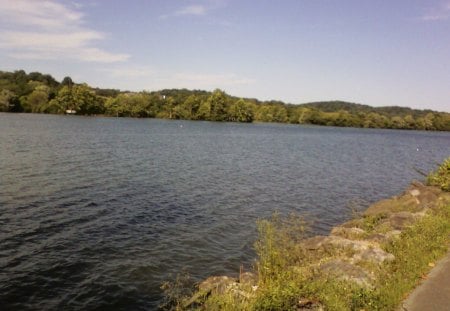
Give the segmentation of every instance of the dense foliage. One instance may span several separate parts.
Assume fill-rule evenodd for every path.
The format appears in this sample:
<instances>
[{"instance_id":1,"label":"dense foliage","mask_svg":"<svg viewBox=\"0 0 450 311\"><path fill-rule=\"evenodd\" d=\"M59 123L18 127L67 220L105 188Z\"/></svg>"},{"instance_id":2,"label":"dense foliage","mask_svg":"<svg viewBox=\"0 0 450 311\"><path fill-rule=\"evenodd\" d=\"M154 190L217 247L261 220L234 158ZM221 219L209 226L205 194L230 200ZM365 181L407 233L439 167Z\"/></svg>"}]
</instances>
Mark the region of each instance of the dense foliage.
<instances>
[{"instance_id":1,"label":"dense foliage","mask_svg":"<svg viewBox=\"0 0 450 311\"><path fill-rule=\"evenodd\" d=\"M141 117L196 120L244 122L273 122L299 124L310 124L349 127L382 128L433 130L450 131L450 114L428 110L417 110L400 107L375 107L339 101L318 102L299 105L286 104L280 101L262 101L233 97L218 89L212 92L196 90L174 89L149 92L125 92L113 89L92 88L86 84L75 84L69 76L58 82L50 75L37 72L26 73L22 70L12 72L0 72L0 112L23 112L63 114L70 109L81 115L103 115L123 117Z\"/></svg>"}]
</instances>

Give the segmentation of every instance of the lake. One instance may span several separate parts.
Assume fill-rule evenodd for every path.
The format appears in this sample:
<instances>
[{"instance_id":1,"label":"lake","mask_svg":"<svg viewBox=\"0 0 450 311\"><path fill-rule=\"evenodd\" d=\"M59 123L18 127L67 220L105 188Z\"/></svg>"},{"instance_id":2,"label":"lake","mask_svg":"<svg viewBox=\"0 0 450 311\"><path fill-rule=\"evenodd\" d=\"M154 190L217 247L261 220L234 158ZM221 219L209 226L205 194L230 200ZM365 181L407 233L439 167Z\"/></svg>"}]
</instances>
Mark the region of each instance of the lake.
<instances>
[{"instance_id":1,"label":"lake","mask_svg":"<svg viewBox=\"0 0 450 311\"><path fill-rule=\"evenodd\" d=\"M327 233L332 226L343 222L351 217L349 206L365 207L374 201L394 195L404 190L413 179L424 179L416 170L428 172L450 154L450 133L321 127L277 124L247 124L45 115L0 113L0 304L3 309L73 309L142 310L155 309L161 301L160 285L181 271L187 271L195 282L210 275L237 275L241 264L249 270L255 257L253 246L256 236L256 219L270 216L273 211L302 213L313 220L312 229L315 234Z\"/></svg>"}]
</instances>

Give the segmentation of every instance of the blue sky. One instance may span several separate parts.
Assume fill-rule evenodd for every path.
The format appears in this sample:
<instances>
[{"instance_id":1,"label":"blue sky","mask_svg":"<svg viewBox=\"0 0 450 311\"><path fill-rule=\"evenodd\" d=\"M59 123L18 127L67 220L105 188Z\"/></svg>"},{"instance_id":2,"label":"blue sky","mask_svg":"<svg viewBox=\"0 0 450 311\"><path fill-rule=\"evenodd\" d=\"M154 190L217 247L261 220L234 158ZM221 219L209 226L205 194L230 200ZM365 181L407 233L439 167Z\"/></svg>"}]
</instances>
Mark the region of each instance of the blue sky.
<instances>
[{"instance_id":1,"label":"blue sky","mask_svg":"<svg viewBox=\"0 0 450 311\"><path fill-rule=\"evenodd\" d=\"M275 99L291 103L299 103L323 100L345 100L375 106L397 105L450 112L450 0L438 1L338 0L292 0L288 1L244 0L194 0L190 1L114 0L93 1L69 0L0 0L0 70L22 70L49 73L59 80L69 75L77 82L85 82L93 86L135 91L168 88L211 89L220 88L232 95L257 98L262 100Z\"/></svg>"}]
</instances>

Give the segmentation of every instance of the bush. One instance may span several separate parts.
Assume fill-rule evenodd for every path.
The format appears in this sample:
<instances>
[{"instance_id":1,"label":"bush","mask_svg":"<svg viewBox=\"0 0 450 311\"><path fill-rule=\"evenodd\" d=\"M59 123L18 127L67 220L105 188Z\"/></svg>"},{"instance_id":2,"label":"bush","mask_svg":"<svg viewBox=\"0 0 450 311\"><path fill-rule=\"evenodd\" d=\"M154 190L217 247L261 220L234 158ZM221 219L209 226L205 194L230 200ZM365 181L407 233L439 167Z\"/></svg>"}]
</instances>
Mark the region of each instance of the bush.
<instances>
[{"instance_id":1,"label":"bush","mask_svg":"<svg viewBox=\"0 0 450 311\"><path fill-rule=\"evenodd\" d=\"M288 266L299 264L304 258L304 253L298 242L305 237L305 232L308 226L304 218L295 214L291 214L285 217L275 212L270 219L264 219L257 222L258 233L258 238L255 244L255 249L259 258L257 265L257 269L260 283L269 283L280 276L284 272Z\"/></svg>"},{"instance_id":2,"label":"bush","mask_svg":"<svg viewBox=\"0 0 450 311\"><path fill-rule=\"evenodd\" d=\"M437 170L431 173L427 176L427 184L429 185L441 187L440 188L444 191L450 192L450 157L449 157L439 166Z\"/></svg>"}]
</instances>

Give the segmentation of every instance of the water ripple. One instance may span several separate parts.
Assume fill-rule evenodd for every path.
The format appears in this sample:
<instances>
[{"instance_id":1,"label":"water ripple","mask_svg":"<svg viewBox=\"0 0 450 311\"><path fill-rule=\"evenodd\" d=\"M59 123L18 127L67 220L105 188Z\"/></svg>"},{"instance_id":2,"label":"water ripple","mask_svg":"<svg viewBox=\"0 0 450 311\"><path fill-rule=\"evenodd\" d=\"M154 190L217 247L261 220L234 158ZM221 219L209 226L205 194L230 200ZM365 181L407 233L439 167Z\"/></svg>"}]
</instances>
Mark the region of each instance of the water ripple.
<instances>
[{"instance_id":1,"label":"water ripple","mask_svg":"<svg viewBox=\"0 0 450 311\"><path fill-rule=\"evenodd\" d=\"M450 133L327 128L266 124L232 124L220 123L8 114L0 114L0 179L0 304L3 309L37 310L44 309L123 309L143 310L154 309L161 300L160 284L185 268L195 281L212 274L237 274L242 263L249 269L254 259L253 242L256 236L255 221L261 217L268 217L274 211L303 213L315 220L312 226L315 233L325 233L334 225L346 220L350 215L347 206L352 202L371 202L398 193L414 178L421 178L413 168L427 171L450 154Z\"/></svg>"}]
</instances>

